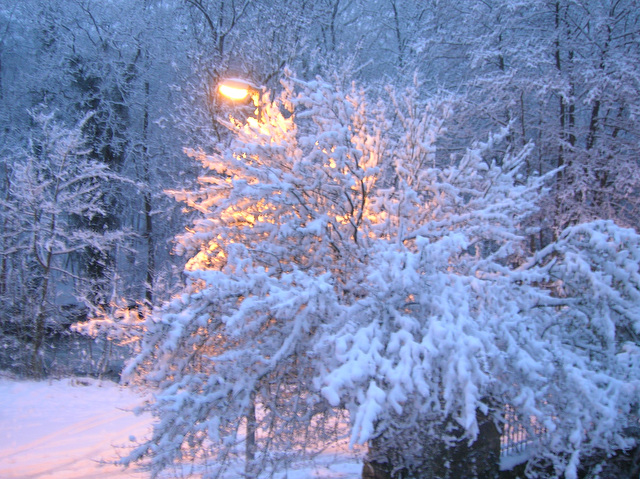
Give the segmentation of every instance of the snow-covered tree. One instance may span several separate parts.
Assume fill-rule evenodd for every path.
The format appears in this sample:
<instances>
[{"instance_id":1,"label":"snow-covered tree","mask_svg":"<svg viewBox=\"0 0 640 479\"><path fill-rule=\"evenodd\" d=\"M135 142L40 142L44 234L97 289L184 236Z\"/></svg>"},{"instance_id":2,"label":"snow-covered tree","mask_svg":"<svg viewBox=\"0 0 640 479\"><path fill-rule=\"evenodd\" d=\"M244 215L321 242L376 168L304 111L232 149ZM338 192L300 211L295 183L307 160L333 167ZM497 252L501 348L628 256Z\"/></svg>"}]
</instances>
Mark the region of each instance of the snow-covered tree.
<instances>
[{"instance_id":1,"label":"snow-covered tree","mask_svg":"<svg viewBox=\"0 0 640 479\"><path fill-rule=\"evenodd\" d=\"M634 78L638 75L638 36L639 10L637 0L588 1L578 2L559 0L544 2L531 1L492 0L483 2L456 2L454 13L439 37L434 33L425 34L418 42L425 44L425 50L419 56L430 69L425 74L444 82L450 88L465 91L465 101L457 111L468 118L460 123L460 136L477 134L513 122L511 140L518 146L534 140L529 171L547 171L561 166L565 169L557 177L544 209L545 219L542 223L550 226L556 237L565 226L599 218L615 220L619 224L633 228L636 223L638 176L637 126L638 92ZM455 44L463 52L454 68L432 68L430 58L451 57L450 44Z\"/></svg>"},{"instance_id":2,"label":"snow-covered tree","mask_svg":"<svg viewBox=\"0 0 640 479\"><path fill-rule=\"evenodd\" d=\"M47 327L56 329L60 307L85 287L68 262L70 256L88 247L105 250L122 237L122 233L106 231L98 232L78 227L78 219L89 219L105 212L100 190L107 183L121 180L103 163L90 159L86 141L81 132L85 119L70 130L55 120L52 113L34 112L33 118L40 130L31 137L29 149L13 158L7 198L2 202L3 218L8 218L2 236L5 244L11 246L2 252L3 257L11 266L11 291L4 291L3 299L19 310L24 307L31 332L26 335L31 343L30 371L35 376L42 376L44 371L41 355Z\"/></svg>"},{"instance_id":3,"label":"snow-covered tree","mask_svg":"<svg viewBox=\"0 0 640 479\"><path fill-rule=\"evenodd\" d=\"M121 0L109 2L23 0L0 6L0 122L3 133L0 138L0 196L9 202L14 160L27 146L30 136L38 135L39 126L27 113L43 101L61 124L72 125L80 118L89 115L82 125L86 150L91 158L127 178L127 182L101 182L104 209L90 218L74 217L79 229L93 228L97 234L118 229L130 231L127 241L112 243L111 248L94 249L89 245L66 256L66 266L87 289L83 295L93 307L107 312L113 303L127 307L139 302L169 297L173 282L181 279L173 273L174 262L166 243L187 223L174 202L163 193L164 188L172 187L186 176L182 152L183 140L178 140L179 133L172 121L176 100L181 94L172 88L178 71L185 69L186 53L191 47L180 14L183 4L182 0L155 2ZM0 255L0 329L12 336L32 322L31 305L22 300L22 287L32 282L31 269L17 267L8 254ZM66 325L84 318L78 302L57 314L56 321ZM0 365L18 364L20 355L13 348L0 348ZM13 221L20 222L22 212L15 216L3 215L0 230L9 231ZM4 252L13 251L12 236L2 235L0 249ZM53 287L67 291L67 285L56 275Z\"/></svg>"},{"instance_id":4,"label":"snow-covered tree","mask_svg":"<svg viewBox=\"0 0 640 479\"><path fill-rule=\"evenodd\" d=\"M500 428L507 408L527 425L545 430L533 439L529 473L542 469L575 478L581 457L631 446L623 428L636 421L639 378L637 336L640 332L640 239L635 233L604 222L579 225L562 233L557 241L531 258L527 249L528 217L535 212L547 178L522 175L528 147L496 156L497 145L508 131L470 147L460 160L442 169L435 163L436 147L449 113L446 102L422 104L416 91L389 92L387 102L370 103L359 86L286 80L282 96L272 102L265 93L256 118L224 122L235 136L229 145L218 145L218 153L190 152L206 169L197 191L175 194L202 215L179 239L179 249L189 256L187 289L146 322L148 330L142 353L130 364L160 388L152 408L158 419L152 438L132 452L125 463L149 456L153 473L188 459L207 462L206 477L221 475L236 454L245 454L247 478L275 469L294 451L311 452L325 446L343 411L348 413L351 443L370 445L364 473L391 477L494 477L497 473Z\"/></svg>"}]
</instances>

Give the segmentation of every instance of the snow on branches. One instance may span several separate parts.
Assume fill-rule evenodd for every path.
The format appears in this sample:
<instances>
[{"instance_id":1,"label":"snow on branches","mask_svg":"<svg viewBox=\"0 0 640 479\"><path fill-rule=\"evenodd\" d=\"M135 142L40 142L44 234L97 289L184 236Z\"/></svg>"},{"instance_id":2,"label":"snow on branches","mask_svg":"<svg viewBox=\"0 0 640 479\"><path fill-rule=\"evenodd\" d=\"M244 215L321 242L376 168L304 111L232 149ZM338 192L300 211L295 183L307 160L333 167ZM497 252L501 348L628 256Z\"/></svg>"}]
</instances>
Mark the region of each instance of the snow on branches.
<instances>
[{"instance_id":1,"label":"snow on branches","mask_svg":"<svg viewBox=\"0 0 640 479\"><path fill-rule=\"evenodd\" d=\"M479 412L499 425L508 407L526 424L540 426L546 432L533 439L530 468L553 466L555 473L574 477L580 455L629 446L622 430L637 418L638 369L639 237L610 223L581 224L564 232L557 241L531 257L527 248L528 220L544 190L545 177L523 177L523 165L529 149L498 151L508 131L471 146L461 158L440 167L436 147L449 114L446 102L423 104L413 92L388 92L390 101L370 104L362 88L285 78L282 95L272 102L265 94L256 119L224 122L234 136L213 155L189 151L208 171L196 192L181 192L175 195L202 214L179 240L179 248L192 257L187 266L189 286L149 322L145 348L130 368L139 365L160 388L153 410L160 417L152 439L138 448L125 462L149 455L155 473L185 459L215 459L207 471L213 477L224 470L230 458L245 451L247 478L280 467L292 451L315 452L340 435L340 414L348 412L351 444L379 440L394 446L394 466L418 473L424 470L425 452L415 442L399 458L397 452L416 437L449 444L475 441L480 433Z\"/></svg>"}]
</instances>

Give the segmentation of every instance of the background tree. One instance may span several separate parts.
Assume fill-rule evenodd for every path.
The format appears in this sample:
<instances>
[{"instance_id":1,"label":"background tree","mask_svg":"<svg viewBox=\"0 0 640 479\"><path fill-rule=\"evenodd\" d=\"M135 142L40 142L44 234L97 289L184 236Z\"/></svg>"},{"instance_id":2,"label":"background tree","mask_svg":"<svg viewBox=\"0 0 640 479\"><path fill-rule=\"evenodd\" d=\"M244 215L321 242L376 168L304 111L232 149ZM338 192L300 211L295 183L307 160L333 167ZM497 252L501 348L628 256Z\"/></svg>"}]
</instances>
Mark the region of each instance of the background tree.
<instances>
[{"instance_id":1,"label":"background tree","mask_svg":"<svg viewBox=\"0 0 640 479\"><path fill-rule=\"evenodd\" d=\"M513 123L512 140L518 146L533 140L536 147L529 160L528 172L545 172L558 167L563 167L544 209L546 221L542 223L550 234L537 240L540 246L568 225L597 218L615 219L621 225L634 226L629 216L635 209L632 191L637 189L632 171L637 169L636 153L628 142L635 142L635 116L624 116L636 108L635 85L627 73L635 69L627 63L638 56L637 43L631 39L637 36L637 2L515 2L490 1L458 4L454 11L461 19L453 22L443 10L441 20L447 27L441 31L447 38L424 36L418 41L426 48L416 56L426 62L452 53L447 50L448 40L457 40L459 55L458 69L430 68L424 74L430 84L434 81L464 94L457 110L466 112L467 120L460 122L459 136L463 138L476 137L479 132ZM630 127L623 134L618 121ZM446 78L455 72L455 79Z\"/></svg>"},{"instance_id":2,"label":"background tree","mask_svg":"<svg viewBox=\"0 0 640 479\"><path fill-rule=\"evenodd\" d=\"M12 300L19 302L12 307L19 311L19 304L27 304L30 308L17 318L15 330L19 332L27 325L31 331L27 334L31 347L30 370L32 375L40 377L45 373L41 355L47 327L56 329L61 305L58 299L62 294L72 295L66 301L74 300L72 291L80 291L79 279L67 261L70 256L88 247L105 250L122 235L77 228L76 218L90 218L105 211L100 192L102 183L117 181L117 177L110 172L105 164L89 159L89 151L81 132L84 125L79 123L73 130L68 130L56 123L51 114L35 113L34 120L41 128L40 134L32 138L31 149L20 158L14 159L7 201L3 202L4 213L14 218L3 232L3 239L13 246L3 251L3 256L11 265L12 274L6 281L12 284ZM25 324L18 323L24 317Z\"/></svg>"},{"instance_id":3,"label":"background tree","mask_svg":"<svg viewBox=\"0 0 640 479\"><path fill-rule=\"evenodd\" d=\"M91 221L96 234L126 230L129 235L105 249L77 251L65 258L69 267L80 280L77 284L87 288L73 310L86 303L99 316L115 307L122 308L153 300L153 291L161 298L182 278L173 271L174 263L165 242L183 227L174 204L162 191L190 175L180 158L181 150L178 132L172 118L173 102L179 95L171 86L185 62L178 53L188 47L184 42L179 46L176 40L185 24L175 22L176 2L120 2L117 6L75 1L52 3L30 0L9 5L3 11L3 65L0 76L4 89L2 97L2 195L8 200L13 165L10 160L27 147L31 130L35 136L38 128L27 112L43 101L65 124L74 124L86 115L90 119L82 124L88 150L95 161L109 164L111 171L127 178L127 182L105 182L100 185L105 205L100 214L88 218L76 217L79 230L88 227L84 222ZM31 317L14 290L3 289L2 324L11 329L15 316L24 316L25 324L30 324ZM61 311L58 323L67 324L82 318L82 314ZM3 278L7 278L12 267L3 255ZM2 365L11 364L11 353L3 349ZM26 270L21 270L20 285L31 281ZM3 221L13 222L11 215L3 213ZM8 309L9 304L18 306L22 311Z\"/></svg>"}]
</instances>

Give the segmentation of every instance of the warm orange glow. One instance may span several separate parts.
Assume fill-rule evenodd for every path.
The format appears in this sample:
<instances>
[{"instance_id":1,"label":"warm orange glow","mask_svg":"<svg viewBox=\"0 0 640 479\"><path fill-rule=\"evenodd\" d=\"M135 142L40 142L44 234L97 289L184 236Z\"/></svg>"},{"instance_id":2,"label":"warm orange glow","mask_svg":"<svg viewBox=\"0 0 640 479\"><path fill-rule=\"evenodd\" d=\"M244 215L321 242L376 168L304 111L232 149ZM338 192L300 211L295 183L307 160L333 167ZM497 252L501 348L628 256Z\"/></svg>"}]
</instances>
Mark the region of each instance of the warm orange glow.
<instances>
[{"instance_id":1,"label":"warm orange glow","mask_svg":"<svg viewBox=\"0 0 640 479\"><path fill-rule=\"evenodd\" d=\"M244 100L249 94L248 88L245 88L228 84L220 84L218 90L223 96L235 101Z\"/></svg>"},{"instance_id":2,"label":"warm orange glow","mask_svg":"<svg viewBox=\"0 0 640 479\"><path fill-rule=\"evenodd\" d=\"M255 225L256 220L255 215L246 211L236 211L229 214L236 222L252 227Z\"/></svg>"}]
</instances>

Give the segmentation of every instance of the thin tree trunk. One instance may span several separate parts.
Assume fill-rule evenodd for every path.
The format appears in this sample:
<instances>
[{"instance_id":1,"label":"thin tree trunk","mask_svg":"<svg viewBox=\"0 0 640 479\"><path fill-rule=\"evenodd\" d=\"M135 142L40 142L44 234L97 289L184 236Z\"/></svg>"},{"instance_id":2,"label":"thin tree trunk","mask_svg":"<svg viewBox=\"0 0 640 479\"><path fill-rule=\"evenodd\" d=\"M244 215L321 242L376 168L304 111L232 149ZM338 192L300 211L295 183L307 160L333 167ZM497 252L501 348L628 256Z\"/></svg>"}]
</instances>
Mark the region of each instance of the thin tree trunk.
<instances>
[{"instance_id":1,"label":"thin tree trunk","mask_svg":"<svg viewBox=\"0 0 640 479\"><path fill-rule=\"evenodd\" d=\"M246 432L245 455L245 473L246 477L254 477L256 450L256 432L257 426L255 400L256 402L256 394L254 390L250 394L249 404L246 416Z\"/></svg>"},{"instance_id":2,"label":"thin tree trunk","mask_svg":"<svg viewBox=\"0 0 640 479\"><path fill-rule=\"evenodd\" d=\"M51 268L52 252L48 251L46 260L43 265L44 269L44 277L41 291L41 295L35 320L32 357L31 366L31 373L34 378L41 379L44 375L43 363L40 356L44 343L46 312L46 304L48 291L49 279Z\"/></svg>"},{"instance_id":3,"label":"thin tree trunk","mask_svg":"<svg viewBox=\"0 0 640 479\"><path fill-rule=\"evenodd\" d=\"M142 137L143 145L143 158L144 178L146 189L144 197L145 231L144 235L147 245L147 262L145 288L145 303L150 308L152 307L155 271L155 246L153 234L152 213L152 203L150 169L148 149L148 128L149 120L148 101L150 85L147 80L144 85L145 93L145 99L143 119L143 133Z\"/></svg>"}]
</instances>

